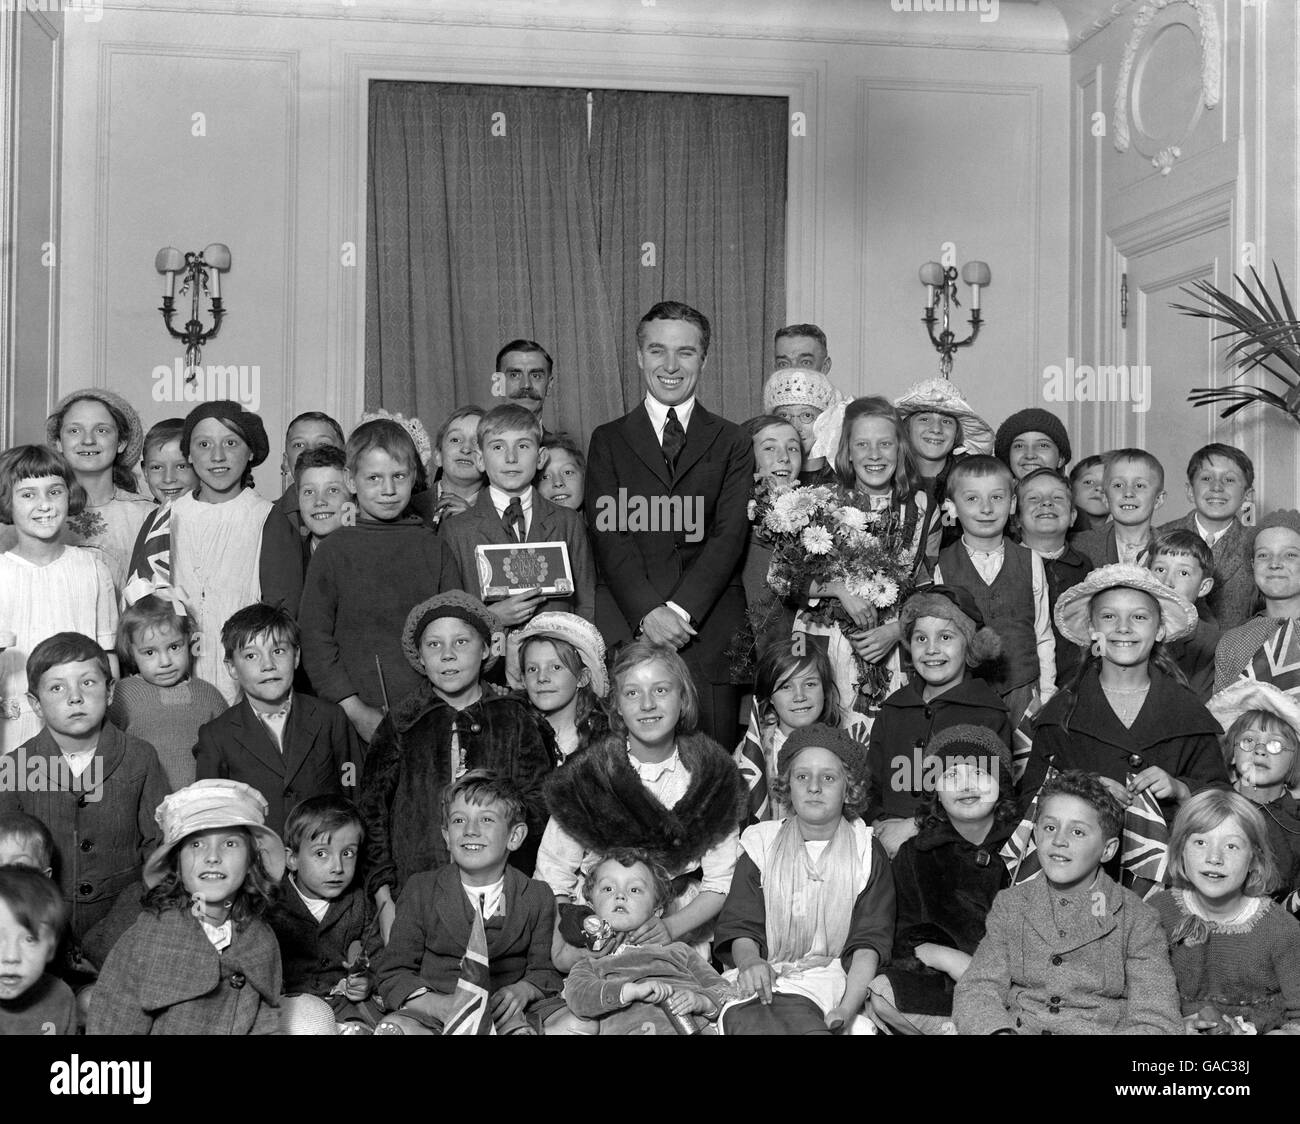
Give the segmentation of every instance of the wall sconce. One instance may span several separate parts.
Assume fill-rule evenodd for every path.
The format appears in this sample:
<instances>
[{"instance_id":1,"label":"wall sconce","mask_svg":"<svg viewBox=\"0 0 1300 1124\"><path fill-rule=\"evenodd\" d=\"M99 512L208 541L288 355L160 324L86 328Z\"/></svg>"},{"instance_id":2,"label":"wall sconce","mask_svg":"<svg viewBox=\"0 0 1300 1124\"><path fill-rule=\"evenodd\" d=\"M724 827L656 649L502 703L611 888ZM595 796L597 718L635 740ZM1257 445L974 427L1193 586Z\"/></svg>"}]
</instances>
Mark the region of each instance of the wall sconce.
<instances>
[{"instance_id":1,"label":"wall sconce","mask_svg":"<svg viewBox=\"0 0 1300 1124\"><path fill-rule=\"evenodd\" d=\"M220 290L220 275L231 267L231 255L228 246L213 243L199 253L184 253L173 247L165 247L158 252L155 261L155 269L165 277L163 304L159 310L163 315L165 325L170 336L185 343L186 382L194 382L201 357L201 345L217 335L225 313ZM192 294L191 317L183 330L177 330L172 323L175 312L175 283L178 272L182 276L181 295ZM201 291L209 294L212 326L205 330L201 321L199 308Z\"/></svg>"},{"instance_id":2,"label":"wall sconce","mask_svg":"<svg viewBox=\"0 0 1300 1124\"><path fill-rule=\"evenodd\" d=\"M988 264L981 261L968 262L962 269L961 278L971 289L970 336L958 341L950 328L950 304L960 307L956 283L958 272L952 265L946 268L933 261L924 264L919 271L920 282L927 287L927 301L922 318L932 342L941 356L941 376L950 379L954 351L973 344L981 328L980 290L992 281ZM936 320L935 311L941 295L943 304L941 332L936 338L934 329Z\"/></svg>"}]
</instances>

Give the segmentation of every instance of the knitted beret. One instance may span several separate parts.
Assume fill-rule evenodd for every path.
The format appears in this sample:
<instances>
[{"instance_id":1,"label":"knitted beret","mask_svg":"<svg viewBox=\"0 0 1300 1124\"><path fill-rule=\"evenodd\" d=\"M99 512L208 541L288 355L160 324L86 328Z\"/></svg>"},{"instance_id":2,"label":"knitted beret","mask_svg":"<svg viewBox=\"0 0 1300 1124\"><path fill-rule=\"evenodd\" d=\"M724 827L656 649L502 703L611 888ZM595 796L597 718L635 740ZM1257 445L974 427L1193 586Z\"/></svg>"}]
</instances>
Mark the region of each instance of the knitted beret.
<instances>
[{"instance_id":1,"label":"knitted beret","mask_svg":"<svg viewBox=\"0 0 1300 1124\"><path fill-rule=\"evenodd\" d=\"M245 409L238 403L232 400L216 400L199 404L185 417L180 444L182 454L189 458L191 437L196 426L205 419L212 418L240 436L250 448L250 467L256 467L265 461L269 453L269 440L263 423L259 415Z\"/></svg>"},{"instance_id":2,"label":"knitted beret","mask_svg":"<svg viewBox=\"0 0 1300 1124\"><path fill-rule=\"evenodd\" d=\"M982 757L992 760L996 759L1010 777L1012 757L1010 748L990 729L968 723L943 728L931 738L926 748L926 754L943 758L956 758Z\"/></svg>"},{"instance_id":3,"label":"knitted beret","mask_svg":"<svg viewBox=\"0 0 1300 1124\"><path fill-rule=\"evenodd\" d=\"M1009 463L1010 450L1015 439L1026 432L1042 432L1055 444L1061 455L1061 466L1068 464L1072 456L1069 440L1064 425L1054 414L1040 408L1026 408L1015 413L1006 419L998 428L995 439L995 455L1005 463Z\"/></svg>"},{"instance_id":4,"label":"knitted beret","mask_svg":"<svg viewBox=\"0 0 1300 1124\"><path fill-rule=\"evenodd\" d=\"M778 754L777 763L778 774L783 774L801 750L811 747L823 748L833 753L843 761L851 779L864 780L866 773L866 749L845 730L822 723L815 723L809 726L794 730L785 741Z\"/></svg>"},{"instance_id":5,"label":"knitted beret","mask_svg":"<svg viewBox=\"0 0 1300 1124\"><path fill-rule=\"evenodd\" d=\"M428 624L437 619L450 617L465 621L479 633L487 644L491 645L493 635L502 632L501 625L493 613L480 601L461 590L449 590L426 600L412 608L408 614L402 633L401 642L403 652L411 666L423 676L426 671L418 656L421 639ZM498 656L493 653L482 666L485 671L496 663Z\"/></svg>"},{"instance_id":6,"label":"knitted beret","mask_svg":"<svg viewBox=\"0 0 1300 1124\"><path fill-rule=\"evenodd\" d=\"M96 400L111 408L126 421L126 431L119 434L119 439L126 442L125 448L114 460L132 469L140 457L143 449L144 433L141 421L137 412L124 398L110 390L92 387L80 389L65 396L60 400L52 413L47 417L46 426L47 441L52 446L57 446L62 418L68 408L80 400L89 399Z\"/></svg>"},{"instance_id":7,"label":"knitted beret","mask_svg":"<svg viewBox=\"0 0 1300 1124\"><path fill-rule=\"evenodd\" d=\"M1001 639L993 629L984 626L983 617L971 593L963 587L935 584L916 593L905 602L900 613L901 634L908 639L915 622L922 617L932 617L951 621L966 641L966 664L973 668L998 658L1002 653Z\"/></svg>"},{"instance_id":8,"label":"knitted beret","mask_svg":"<svg viewBox=\"0 0 1300 1124\"><path fill-rule=\"evenodd\" d=\"M1300 512L1295 509L1279 509L1269 513L1261 518L1253 530L1252 539L1264 530L1272 528L1287 528L1300 535Z\"/></svg>"}]
</instances>

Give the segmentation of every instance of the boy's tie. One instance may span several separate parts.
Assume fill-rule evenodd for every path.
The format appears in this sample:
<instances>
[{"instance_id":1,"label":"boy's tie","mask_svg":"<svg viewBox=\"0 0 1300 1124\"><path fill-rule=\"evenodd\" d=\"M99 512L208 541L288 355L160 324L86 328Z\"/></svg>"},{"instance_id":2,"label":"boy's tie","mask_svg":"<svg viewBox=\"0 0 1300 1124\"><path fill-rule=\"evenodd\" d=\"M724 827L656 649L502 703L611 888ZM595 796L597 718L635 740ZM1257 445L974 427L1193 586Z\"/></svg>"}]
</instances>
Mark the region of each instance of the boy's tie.
<instances>
[{"instance_id":1,"label":"boy's tie","mask_svg":"<svg viewBox=\"0 0 1300 1124\"><path fill-rule=\"evenodd\" d=\"M667 413L667 418L663 433L662 450L665 460L670 471L674 471L677 458L686 442L686 433L677 416L674 409L670 407Z\"/></svg>"},{"instance_id":2,"label":"boy's tie","mask_svg":"<svg viewBox=\"0 0 1300 1124\"><path fill-rule=\"evenodd\" d=\"M503 526L509 538L516 542L523 542L525 535L525 521L520 498L512 497L502 517Z\"/></svg>"}]
</instances>

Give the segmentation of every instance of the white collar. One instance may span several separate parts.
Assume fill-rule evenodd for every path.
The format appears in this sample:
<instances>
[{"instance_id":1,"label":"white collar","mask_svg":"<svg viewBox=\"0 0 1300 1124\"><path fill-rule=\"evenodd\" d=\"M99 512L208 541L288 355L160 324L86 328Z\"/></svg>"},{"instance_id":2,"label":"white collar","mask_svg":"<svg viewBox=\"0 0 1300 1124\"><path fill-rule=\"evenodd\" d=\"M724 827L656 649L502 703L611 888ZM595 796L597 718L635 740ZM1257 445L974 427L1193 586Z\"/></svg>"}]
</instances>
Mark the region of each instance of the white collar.
<instances>
[{"instance_id":1,"label":"white collar","mask_svg":"<svg viewBox=\"0 0 1300 1124\"><path fill-rule=\"evenodd\" d=\"M532 507L533 487L530 487L520 495L513 497L490 483L488 488L491 501L498 514L503 516L512 498L518 498L526 518Z\"/></svg>"},{"instance_id":2,"label":"white collar","mask_svg":"<svg viewBox=\"0 0 1300 1124\"><path fill-rule=\"evenodd\" d=\"M643 762L631 752L629 743L628 754L631 765L643 782L654 783L667 773L675 772L680 763L680 757L676 745L670 756L662 762L652 763Z\"/></svg>"},{"instance_id":3,"label":"white collar","mask_svg":"<svg viewBox=\"0 0 1300 1124\"><path fill-rule=\"evenodd\" d=\"M667 421L668 407L648 394L644 400L645 406L656 434L662 441L662 434ZM672 407L676 414L677 418L684 430L688 427L696 399L693 395L682 403Z\"/></svg>"}]
</instances>

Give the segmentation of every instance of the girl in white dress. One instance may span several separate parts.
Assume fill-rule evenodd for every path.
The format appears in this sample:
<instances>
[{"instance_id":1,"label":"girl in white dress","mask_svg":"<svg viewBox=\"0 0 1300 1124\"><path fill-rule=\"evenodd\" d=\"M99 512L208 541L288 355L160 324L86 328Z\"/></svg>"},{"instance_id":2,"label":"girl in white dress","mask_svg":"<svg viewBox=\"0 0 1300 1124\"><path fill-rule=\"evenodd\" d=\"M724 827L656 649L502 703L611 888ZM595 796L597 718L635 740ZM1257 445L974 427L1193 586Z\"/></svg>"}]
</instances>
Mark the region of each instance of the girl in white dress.
<instances>
[{"instance_id":1,"label":"girl in white dress","mask_svg":"<svg viewBox=\"0 0 1300 1124\"><path fill-rule=\"evenodd\" d=\"M27 697L26 660L35 646L56 633L70 631L89 636L108 652L113 652L117 619L116 597L111 574L102 560L90 550L64 545L61 538L69 513L81 512L85 495L64 457L44 446L24 445L0 453L0 519L12 525L14 545L0 555L0 736L0 753L10 752L40 731L42 723ZM109 656L116 676L116 656Z\"/></svg>"},{"instance_id":2,"label":"girl in white dress","mask_svg":"<svg viewBox=\"0 0 1300 1124\"><path fill-rule=\"evenodd\" d=\"M223 623L238 610L252 603L283 604L295 614L302 589L302 552L299 537L288 521L252 489L252 469L266 460L270 445L261 419L232 400L201 403L186 417L179 447L193 467L198 486L194 493L182 494L143 526L136 557L149 556L157 579L164 574L194 617L200 645L193 674L218 687L231 705L239 699L238 685L225 668L220 636ZM169 572L158 551L144 549L145 542L160 535L171 534L166 552Z\"/></svg>"}]
</instances>

